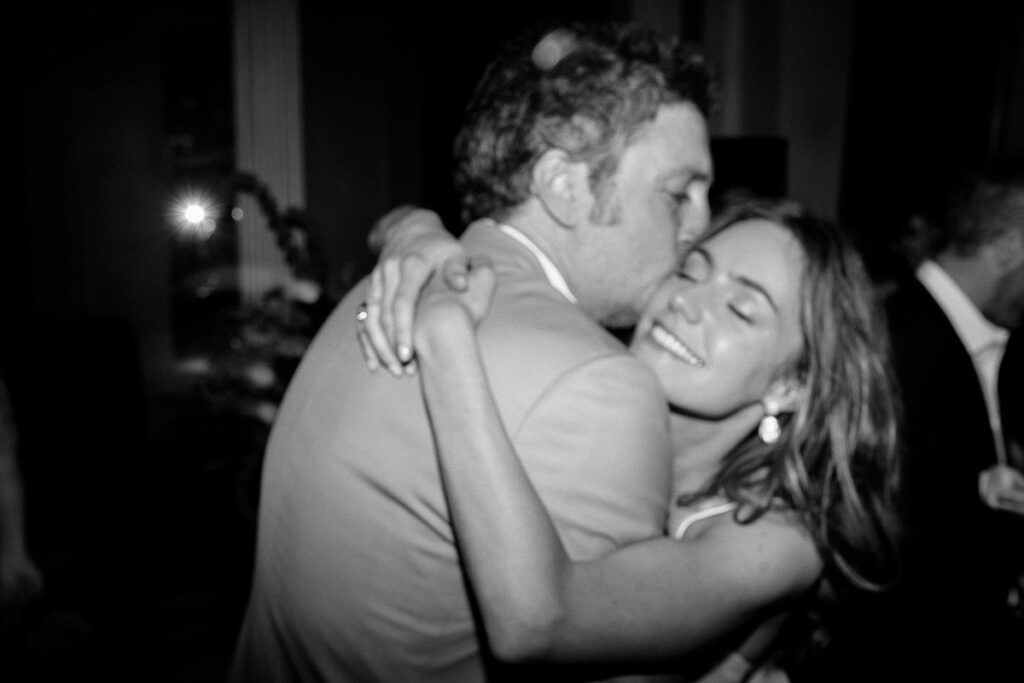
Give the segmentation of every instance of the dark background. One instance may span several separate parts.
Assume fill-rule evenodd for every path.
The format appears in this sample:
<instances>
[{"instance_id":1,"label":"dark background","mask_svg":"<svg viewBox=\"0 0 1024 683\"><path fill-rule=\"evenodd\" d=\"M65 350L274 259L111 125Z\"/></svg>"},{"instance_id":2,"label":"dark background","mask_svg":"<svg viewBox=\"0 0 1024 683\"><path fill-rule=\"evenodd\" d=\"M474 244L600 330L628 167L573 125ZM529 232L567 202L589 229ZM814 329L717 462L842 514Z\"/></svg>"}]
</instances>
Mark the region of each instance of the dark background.
<instances>
[{"instance_id":1,"label":"dark background","mask_svg":"<svg viewBox=\"0 0 1024 683\"><path fill-rule=\"evenodd\" d=\"M48 581L45 602L32 616L26 659L35 671L98 672L104 680L216 681L222 677L246 594L259 460L266 425L248 411L255 396L219 375L198 382L181 367L186 350L217 347L216 367L232 367L235 292L229 285L198 300L184 284L204 267L232 267L235 260L230 229L202 251L182 242L168 225L167 208L182 186L215 186L234 170L231 2L169 1L52 3L8 8L6 108L12 125L6 158L12 172L0 257L3 326L0 335L0 367L10 388L20 429L30 545ZM626 1L526 2L503 3L300 3L306 216L336 296L370 268L365 235L374 219L401 202L429 205L456 226L456 201L450 186L450 143L472 85L501 40L539 19L627 19L634 5ZM1024 151L1024 13L1019 2L822 2L854 9L840 183L834 211L863 247L874 273L883 279L894 266L892 251L910 212L930 203L959 164L995 151ZM718 192L733 184L786 193L793 150L784 135L715 136ZM751 31L750 53L785 39L770 19L790 4L777 0L756 5L767 20ZM701 20L713 0L680 1L682 37L701 43ZM751 68L770 68L751 57Z\"/></svg>"}]
</instances>

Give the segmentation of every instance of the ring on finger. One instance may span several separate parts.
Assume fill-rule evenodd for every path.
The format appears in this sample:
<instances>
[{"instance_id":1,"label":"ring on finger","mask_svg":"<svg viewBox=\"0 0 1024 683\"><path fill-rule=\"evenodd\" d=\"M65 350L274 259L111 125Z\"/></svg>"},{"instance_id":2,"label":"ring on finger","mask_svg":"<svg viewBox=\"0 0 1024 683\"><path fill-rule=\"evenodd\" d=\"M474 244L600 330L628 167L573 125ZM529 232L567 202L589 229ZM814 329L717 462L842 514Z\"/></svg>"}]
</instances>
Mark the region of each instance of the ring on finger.
<instances>
[{"instance_id":1,"label":"ring on finger","mask_svg":"<svg viewBox=\"0 0 1024 683\"><path fill-rule=\"evenodd\" d=\"M356 315L356 320L359 322L364 322L368 318L367 307L367 303L364 301L359 304Z\"/></svg>"}]
</instances>

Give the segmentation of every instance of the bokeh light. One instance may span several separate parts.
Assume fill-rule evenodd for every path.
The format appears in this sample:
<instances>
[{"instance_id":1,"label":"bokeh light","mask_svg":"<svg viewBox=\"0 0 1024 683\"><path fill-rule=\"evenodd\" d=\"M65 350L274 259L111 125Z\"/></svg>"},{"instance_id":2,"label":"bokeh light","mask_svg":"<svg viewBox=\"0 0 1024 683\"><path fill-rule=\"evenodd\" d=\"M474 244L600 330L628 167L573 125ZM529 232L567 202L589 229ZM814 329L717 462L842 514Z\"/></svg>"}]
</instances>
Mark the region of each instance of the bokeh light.
<instances>
[{"instance_id":1,"label":"bokeh light","mask_svg":"<svg viewBox=\"0 0 1024 683\"><path fill-rule=\"evenodd\" d=\"M185 221L193 225L202 223L206 216L206 212L204 208L197 204L188 204L184 210L184 217Z\"/></svg>"},{"instance_id":2,"label":"bokeh light","mask_svg":"<svg viewBox=\"0 0 1024 683\"><path fill-rule=\"evenodd\" d=\"M210 236L216 229L218 212L215 204L208 198L200 193L192 192L187 192L175 199L170 212L172 221L179 233L193 237L205 238Z\"/></svg>"}]
</instances>

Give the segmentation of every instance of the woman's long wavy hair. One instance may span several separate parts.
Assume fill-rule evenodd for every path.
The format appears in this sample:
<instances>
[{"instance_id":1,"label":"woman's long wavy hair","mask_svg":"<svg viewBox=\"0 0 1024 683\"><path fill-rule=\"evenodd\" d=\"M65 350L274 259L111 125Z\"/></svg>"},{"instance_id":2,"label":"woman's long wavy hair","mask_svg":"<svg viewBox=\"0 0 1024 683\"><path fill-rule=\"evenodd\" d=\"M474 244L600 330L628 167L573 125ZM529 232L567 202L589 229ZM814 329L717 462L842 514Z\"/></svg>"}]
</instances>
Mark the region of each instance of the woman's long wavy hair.
<instances>
[{"instance_id":1,"label":"woman's long wavy hair","mask_svg":"<svg viewBox=\"0 0 1024 683\"><path fill-rule=\"evenodd\" d=\"M800 379L806 388L806 401L796 413L780 417L781 435L775 443L765 444L753 433L726 457L705 493L719 493L739 503L738 522L750 522L779 505L796 513L813 536L825 564L824 579L831 588L881 589L894 578L895 564L893 546L896 529L893 500L897 483L897 401L887 362L887 343L863 263L848 238L834 225L815 216L794 201L748 199L725 206L704 240L745 219L765 219L789 231L801 246L805 258L801 292L802 353L786 371Z\"/></svg>"}]
</instances>

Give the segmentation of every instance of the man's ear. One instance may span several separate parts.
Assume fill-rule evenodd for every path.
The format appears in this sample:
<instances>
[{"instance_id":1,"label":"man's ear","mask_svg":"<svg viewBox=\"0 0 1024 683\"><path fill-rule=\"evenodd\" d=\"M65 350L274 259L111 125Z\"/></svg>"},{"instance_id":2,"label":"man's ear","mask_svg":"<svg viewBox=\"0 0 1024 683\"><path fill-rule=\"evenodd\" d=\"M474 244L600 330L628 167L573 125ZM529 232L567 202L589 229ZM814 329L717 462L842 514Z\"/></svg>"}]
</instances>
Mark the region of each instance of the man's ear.
<instances>
[{"instance_id":1,"label":"man's ear","mask_svg":"<svg viewBox=\"0 0 1024 683\"><path fill-rule=\"evenodd\" d=\"M778 414L798 412L805 404L807 400L807 388L803 381L793 377L789 377L774 381L762 401L764 405L773 405L777 410Z\"/></svg>"},{"instance_id":2,"label":"man's ear","mask_svg":"<svg viewBox=\"0 0 1024 683\"><path fill-rule=\"evenodd\" d=\"M565 151L557 149L549 149L540 156L533 166L531 190L554 221L565 227L574 227L586 213L590 194L586 163L569 161Z\"/></svg>"},{"instance_id":3,"label":"man's ear","mask_svg":"<svg viewBox=\"0 0 1024 683\"><path fill-rule=\"evenodd\" d=\"M991 245L992 253L997 266L1001 272L1006 273L1019 269L1024 263L1024 230L1018 229L1011 229L999 236Z\"/></svg>"}]
</instances>

